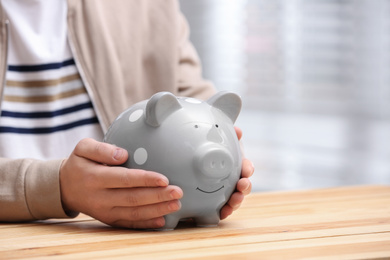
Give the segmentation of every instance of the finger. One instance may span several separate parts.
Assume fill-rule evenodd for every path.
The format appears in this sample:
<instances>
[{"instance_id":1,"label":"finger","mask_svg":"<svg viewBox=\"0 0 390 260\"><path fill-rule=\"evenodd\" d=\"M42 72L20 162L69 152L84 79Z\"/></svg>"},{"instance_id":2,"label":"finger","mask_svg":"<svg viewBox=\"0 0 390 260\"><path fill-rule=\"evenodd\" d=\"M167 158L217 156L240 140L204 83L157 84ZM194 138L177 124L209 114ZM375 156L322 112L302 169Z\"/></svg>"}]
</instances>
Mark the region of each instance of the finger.
<instances>
[{"instance_id":1,"label":"finger","mask_svg":"<svg viewBox=\"0 0 390 260\"><path fill-rule=\"evenodd\" d=\"M251 181L247 178L241 178L237 183L237 188L236 186L237 191L241 192L243 195L247 195L250 194L252 188L252 184Z\"/></svg>"},{"instance_id":2,"label":"finger","mask_svg":"<svg viewBox=\"0 0 390 260\"><path fill-rule=\"evenodd\" d=\"M120 220L113 223L111 225L116 227L120 227L134 229L156 229L161 228L165 225L165 221L164 217L158 217L158 218L142 221L130 221Z\"/></svg>"},{"instance_id":3,"label":"finger","mask_svg":"<svg viewBox=\"0 0 390 260\"><path fill-rule=\"evenodd\" d=\"M239 208L241 204L244 199L244 194L243 194L240 192L234 192L230 198L227 204L233 209L233 211Z\"/></svg>"},{"instance_id":4,"label":"finger","mask_svg":"<svg viewBox=\"0 0 390 260\"><path fill-rule=\"evenodd\" d=\"M252 176L254 172L254 167L253 163L249 160L245 158L244 158L242 162L242 169L241 176L244 178L248 178Z\"/></svg>"},{"instance_id":5,"label":"finger","mask_svg":"<svg viewBox=\"0 0 390 260\"><path fill-rule=\"evenodd\" d=\"M172 201L164 202L156 204L134 207L116 207L111 210L110 214L116 218L117 218L117 221L144 221L157 218L177 211L181 208L181 204L179 200Z\"/></svg>"},{"instance_id":6,"label":"finger","mask_svg":"<svg viewBox=\"0 0 390 260\"><path fill-rule=\"evenodd\" d=\"M160 203L163 202L181 199L183 196L183 191L179 187L175 186L167 186L169 187L157 188L134 188L130 190L128 189L114 189L107 190L104 194L104 198L100 202L107 205L109 208L114 202L116 207L130 207L141 206Z\"/></svg>"},{"instance_id":7,"label":"finger","mask_svg":"<svg viewBox=\"0 0 390 260\"><path fill-rule=\"evenodd\" d=\"M235 126L234 128L236 132L237 136L239 140L241 139L243 134L242 131L239 127Z\"/></svg>"},{"instance_id":8,"label":"finger","mask_svg":"<svg viewBox=\"0 0 390 260\"><path fill-rule=\"evenodd\" d=\"M233 208L229 205L227 204L221 209L220 214L220 218L221 220L225 219L233 213Z\"/></svg>"},{"instance_id":9,"label":"finger","mask_svg":"<svg viewBox=\"0 0 390 260\"><path fill-rule=\"evenodd\" d=\"M89 181L91 186L96 188L100 187L107 188L124 188L147 187L164 187L168 186L169 182L168 178L160 173L138 169L129 169L124 167L106 166L102 166L100 167L96 167L97 169L89 174Z\"/></svg>"},{"instance_id":10,"label":"finger","mask_svg":"<svg viewBox=\"0 0 390 260\"><path fill-rule=\"evenodd\" d=\"M232 214L233 212L239 208L244 198L244 195L240 192L236 192L234 193L233 193L229 200L227 204L224 205L220 212L220 219L222 220L226 218Z\"/></svg>"},{"instance_id":11,"label":"finger","mask_svg":"<svg viewBox=\"0 0 390 260\"><path fill-rule=\"evenodd\" d=\"M76 146L73 152L76 155L87 159L105 164L112 165L117 165L122 164L128 159L128 154L126 150L107 143L99 142L93 139L89 138L85 138L80 141Z\"/></svg>"}]
</instances>

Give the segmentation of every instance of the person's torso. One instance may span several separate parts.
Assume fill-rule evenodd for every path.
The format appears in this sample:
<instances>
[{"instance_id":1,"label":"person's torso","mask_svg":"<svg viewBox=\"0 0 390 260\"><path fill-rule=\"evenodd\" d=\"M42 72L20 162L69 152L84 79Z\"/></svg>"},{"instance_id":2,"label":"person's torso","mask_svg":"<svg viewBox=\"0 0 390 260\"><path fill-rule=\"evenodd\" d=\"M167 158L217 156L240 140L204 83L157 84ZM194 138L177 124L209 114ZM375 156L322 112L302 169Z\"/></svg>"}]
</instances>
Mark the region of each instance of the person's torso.
<instances>
[{"instance_id":1,"label":"person's torso","mask_svg":"<svg viewBox=\"0 0 390 260\"><path fill-rule=\"evenodd\" d=\"M7 0L2 0L2 4L9 21L8 56L7 61L8 67L1 105L0 128L0 157L17 158L55 159L68 156L79 140L85 137L91 137L101 141L103 135L92 105L76 66L68 43L66 18L67 12L67 5L65 0L27 0L23 1Z\"/></svg>"}]
</instances>

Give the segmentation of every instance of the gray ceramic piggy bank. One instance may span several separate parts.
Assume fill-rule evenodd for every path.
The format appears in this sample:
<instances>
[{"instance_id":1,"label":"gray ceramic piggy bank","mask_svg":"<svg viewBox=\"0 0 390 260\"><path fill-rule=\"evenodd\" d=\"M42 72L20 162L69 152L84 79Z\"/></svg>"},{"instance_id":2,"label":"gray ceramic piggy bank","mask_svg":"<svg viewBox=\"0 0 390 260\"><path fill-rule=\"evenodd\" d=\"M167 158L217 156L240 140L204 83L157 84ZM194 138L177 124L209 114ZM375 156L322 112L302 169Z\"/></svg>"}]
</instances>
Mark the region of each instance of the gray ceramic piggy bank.
<instances>
[{"instance_id":1,"label":"gray ceramic piggy bank","mask_svg":"<svg viewBox=\"0 0 390 260\"><path fill-rule=\"evenodd\" d=\"M241 110L241 98L235 94L227 92L219 92L205 102L194 98L177 97L168 92L161 92L154 95L149 99L136 104L125 111L113 122L105 136L105 142L124 148L129 152L129 158L124 167L143 169L158 172L165 175L169 180L170 184L179 186L183 189L182 207L179 211L165 216L165 225L163 229L174 229L180 220L192 218L198 226L216 226L219 222L219 214L220 210L230 197L240 177L241 169L241 153L239 143L233 125Z\"/></svg>"}]
</instances>

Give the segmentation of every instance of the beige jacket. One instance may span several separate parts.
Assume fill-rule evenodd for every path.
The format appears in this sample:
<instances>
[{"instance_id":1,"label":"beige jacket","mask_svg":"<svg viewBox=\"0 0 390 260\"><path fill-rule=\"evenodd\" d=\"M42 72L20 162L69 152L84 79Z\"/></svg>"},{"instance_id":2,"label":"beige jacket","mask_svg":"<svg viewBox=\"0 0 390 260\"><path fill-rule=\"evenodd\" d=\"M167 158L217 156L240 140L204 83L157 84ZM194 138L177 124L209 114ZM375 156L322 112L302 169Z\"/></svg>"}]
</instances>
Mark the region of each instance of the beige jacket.
<instances>
[{"instance_id":1,"label":"beige jacket","mask_svg":"<svg viewBox=\"0 0 390 260\"><path fill-rule=\"evenodd\" d=\"M135 102L148 98L154 93L160 91L169 91L177 95L207 98L215 92L213 86L202 79L200 65L196 52L188 40L188 29L186 21L180 13L177 0L68 0L68 34L75 61L93 103L103 131L105 131L118 114ZM39 161L31 159L15 159L0 158L0 221L24 221L38 219L69 217L78 213L72 212L65 213L61 204L59 178L59 168L62 160L50 161ZM0 83L0 95L3 91L7 62L7 32L9 24L4 12L0 9Z\"/></svg>"}]
</instances>

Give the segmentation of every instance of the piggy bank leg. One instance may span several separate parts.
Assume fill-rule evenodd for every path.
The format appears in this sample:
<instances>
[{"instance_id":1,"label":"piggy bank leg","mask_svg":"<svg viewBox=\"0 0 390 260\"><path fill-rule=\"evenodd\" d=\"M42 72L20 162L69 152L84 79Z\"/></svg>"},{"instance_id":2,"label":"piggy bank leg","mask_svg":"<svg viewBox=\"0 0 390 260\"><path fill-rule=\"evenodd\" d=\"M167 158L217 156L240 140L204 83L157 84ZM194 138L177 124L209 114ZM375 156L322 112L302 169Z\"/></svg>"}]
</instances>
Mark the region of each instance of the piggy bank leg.
<instances>
[{"instance_id":1,"label":"piggy bank leg","mask_svg":"<svg viewBox=\"0 0 390 260\"><path fill-rule=\"evenodd\" d=\"M200 227L214 227L218 225L220 219L218 214L211 214L207 216L202 216L194 218L195 221L197 226Z\"/></svg>"},{"instance_id":2,"label":"piggy bank leg","mask_svg":"<svg viewBox=\"0 0 390 260\"><path fill-rule=\"evenodd\" d=\"M178 224L180 220L181 219L174 215L168 215L164 216L165 220L165 224L163 228L160 229L162 230L173 230Z\"/></svg>"}]
</instances>

